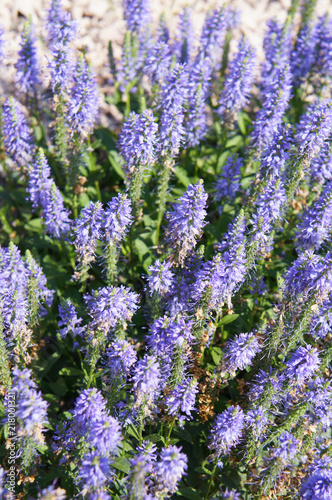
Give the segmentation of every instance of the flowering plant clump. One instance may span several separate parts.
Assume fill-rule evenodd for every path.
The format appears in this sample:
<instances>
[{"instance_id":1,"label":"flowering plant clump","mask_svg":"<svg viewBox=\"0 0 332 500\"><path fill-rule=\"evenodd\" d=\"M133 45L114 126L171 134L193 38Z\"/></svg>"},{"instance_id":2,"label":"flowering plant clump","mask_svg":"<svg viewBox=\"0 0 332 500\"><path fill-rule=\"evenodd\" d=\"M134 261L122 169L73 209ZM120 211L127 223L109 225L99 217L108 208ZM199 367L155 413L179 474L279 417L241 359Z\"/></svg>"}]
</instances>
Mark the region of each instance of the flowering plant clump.
<instances>
[{"instance_id":1,"label":"flowering plant clump","mask_svg":"<svg viewBox=\"0 0 332 500\"><path fill-rule=\"evenodd\" d=\"M114 500L218 499L255 500L332 500L332 93L332 17L328 14L317 17L312 0L293 1L285 21L269 20L262 47L254 47L241 31L241 16L229 3L208 12L200 34L194 30L194 7L186 6L180 13L172 36L163 14L155 26L149 0L123 0L126 31L118 58L109 44L109 77L94 74L87 48L76 50L79 28L60 0L52 0L47 8L45 33L39 33L30 17L25 24L10 73L13 77L0 99L0 498ZM5 73L8 50L5 31L0 25L0 62ZM99 119L104 99L120 120L107 127L107 115ZM41 57L37 41L42 41L48 57Z\"/></svg>"}]
</instances>

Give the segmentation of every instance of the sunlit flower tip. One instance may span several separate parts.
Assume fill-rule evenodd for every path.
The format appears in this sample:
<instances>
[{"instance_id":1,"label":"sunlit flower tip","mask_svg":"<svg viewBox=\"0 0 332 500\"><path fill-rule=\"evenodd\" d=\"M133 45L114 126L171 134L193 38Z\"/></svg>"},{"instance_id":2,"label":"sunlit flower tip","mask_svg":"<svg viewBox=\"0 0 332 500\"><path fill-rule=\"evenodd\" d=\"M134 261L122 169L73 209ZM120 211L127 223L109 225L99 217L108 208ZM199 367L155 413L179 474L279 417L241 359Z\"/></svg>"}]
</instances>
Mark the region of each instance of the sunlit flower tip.
<instances>
[{"instance_id":1,"label":"sunlit flower tip","mask_svg":"<svg viewBox=\"0 0 332 500\"><path fill-rule=\"evenodd\" d=\"M75 247L79 262L84 266L95 260L94 254L98 244L98 241L101 236L101 231L104 219L104 211L100 202L90 202L90 204L83 208L78 218L76 219L73 231L75 235Z\"/></svg>"},{"instance_id":2,"label":"sunlit flower tip","mask_svg":"<svg viewBox=\"0 0 332 500\"><path fill-rule=\"evenodd\" d=\"M227 200L234 200L238 191L240 187L240 182L241 168L243 164L243 160L240 158L232 154L227 160L223 168L221 176L217 179L215 187L216 191L214 198L217 203L224 202ZM219 213L223 210L221 205L218 209Z\"/></svg>"},{"instance_id":3,"label":"sunlit flower tip","mask_svg":"<svg viewBox=\"0 0 332 500\"><path fill-rule=\"evenodd\" d=\"M230 371L234 372L238 369L242 370L248 366L251 365L256 355L262 348L259 343L257 338L254 333L241 333L235 336L235 338L229 341L226 347L226 363Z\"/></svg>"},{"instance_id":4,"label":"sunlit flower tip","mask_svg":"<svg viewBox=\"0 0 332 500\"><path fill-rule=\"evenodd\" d=\"M97 120L99 111L99 100L96 77L93 73L91 67L82 54L78 60L73 77L73 84L70 93L67 118L72 134L76 132L84 138L91 132Z\"/></svg>"},{"instance_id":5,"label":"sunlit flower tip","mask_svg":"<svg viewBox=\"0 0 332 500\"><path fill-rule=\"evenodd\" d=\"M23 109L19 102L12 97L10 97L5 100L3 107L3 131L2 131L5 150L6 154L22 169L28 170L35 148L34 145L33 137L29 129L29 126L24 114Z\"/></svg>"},{"instance_id":6,"label":"sunlit flower tip","mask_svg":"<svg viewBox=\"0 0 332 500\"><path fill-rule=\"evenodd\" d=\"M15 78L17 89L22 93L35 95L37 88L40 83L39 72L40 71L37 54L36 46L35 46L37 38L36 37L31 19L24 24L24 28L21 41L21 48L18 54L18 60L15 67L17 71Z\"/></svg>"},{"instance_id":7,"label":"sunlit flower tip","mask_svg":"<svg viewBox=\"0 0 332 500\"><path fill-rule=\"evenodd\" d=\"M317 156L324 148L332 132L332 100L322 100L308 106L307 111L301 118L297 127L297 131L295 137L295 142L300 156L310 160Z\"/></svg>"},{"instance_id":8,"label":"sunlit flower tip","mask_svg":"<svg viewBox=\"0 0 332 500\"><path fill-rule=\"evenodd\" d=\"M171 288L173 283L174 273L171 271L172 267L170 263L166 261L161 263L158 259L153 265L149 266L148 270L151 274L147 278L149 288L149 292L151 296L155 293L164 296Z\"/></svg>"},{"instance_id":9,"label":"sunlit flower tip","mask_svg":"<svg viewBox=\"0 0 332 500\"><path fill-rule=\"evenodd\" d=\"M99 453L106 456L110 454L117 454L122 439L121 432L121 426L119 422L113 416L103 415L96 420L90 428L86 438L90 445L96 449Z\"/></svg>"},{"instance_id":10,"label":"sunlit flower tip","mask_svg":"<svg viewBox=\"0 0 332 500\"><path fill-rule=\"evenodd\" d=\"M183 65L177 63L167 78L162 88L161 97L161 115L160 122L159 149L161 154L174 156L178 154L181 146L186 142L186 132L184 126L185 110L184 105L187 99L189 90L188 85L188 76Z\"/></svg>"},{"instance_id":11,"label":"sunlit flower tip","mask_svg":"<svg viewBox=\"0 0 332 500\"><path fill-rule=\"evenodd\" d=\"M157 490L171 493L175 493L178 483L184 474L188 467L187 464L187 456L181 452L181 447L179 448L175 446L170 446L167 448L163 448L160 454L160 458L155 468L157 480Z\"/></svg>"},{"instance_id":12,"label":"sunlit flower tip","mask_svg":"<svg viewBox=\"0 0 332 500\"><path fill-rule=\"evenodd\" d=\"M176 415L179 413L179 420L181 424L185 420L189 420L193 418L191 412L196 410L195 405L196 395L198 392L198 383L196 379L189 380L184 380L183 383L177 385L166 399L166 406L170 415Z\"/></svg>"},{"instance_id":13,"label":"sunlit flower tip","mask_svg":"<svg viewBox=\"0 0 332 500\"><path fill-rule=\"evenodd\" d=\"M137 168L150 166L156 159L157 134L158 128L156 120L151 110L147 109L140 114L136 114L135 112L131 112L125 122L119 137L118 146L121 154L125 162L125 169L129 175Z\"/></svg>"},{"instance_id":14,"label":"sunlit flower tip","mask_svg":"<svg viewBox=\"0 0 332 500\"><path fill-rule=\"evenodd\" d=\"M302 27L302 28L298 34L294 49L291 54L291 70L293 78L293 85L301 85L301 84L308 74L315 60L315 50L317 43L317 27L311 22Z\"/></svg>"},{"instance_id":15,"label":"sunlit flower tip","mask_svg":"<svg viewBox=\"0 0 332 500\"><path fill-rule=\"evenodd\" d=\"M255 62L255 52L252 46L243 37L239 45L237 53L230 63L229 68L229 72L226 77L220 97L219 104L218 113L224 120L229 120L236 116L241 109L248 101L254 77Z\"/></svg>"},{"instance_id":16,"label":"sunlit flower tip","mask_svg":"<svg viewBox=\"0 0 332 500\"><path fill-rule=\"evenodd\" d=\"M270 143L279 132L284 114L288 107L292 92L291 73L288 65L280 67L276 70L274 78L263 90L263 102L262 107L258 112L254 123L253 138L253 142L259 151L263 151Z\"/></svg>"},{"instance_id":17,"label":"sunlit flower tip","mask_svg":"<svg viewBox=\"0 0 332 500\"><path fill-rule=\"evenodd\" d=\"M124 18L126 22L128 30L137 35L141 34L144 30L146 31L152 22L151 11L149 0L123 0Z\"/></svg>"},{"instance_id":18,"label":"sunlit flower tip","mask_svg":"<svg viewBox=\"0 0 332 500\"><path fill-rule=\"evenodd\" d=\"M118 243L122 240L127 233L133 221L131 202L127 195L121 193L116 197L115 197L109 202L105 211L103 227L105 234L105 238L107 242L115 241Z\"/></svg>"},{"instance_id":19,"label":"sunlit flower tip","mask_svg":"<svg viewBox=\"0 0 332 500\"><path fill-rule=\"evenodd\" d=\"M63 9L61 0L52 0L48 13L46 26L51 55L48 65L50 73L52 91L57 94L61 94L69 90L69 86L72 80L74 65L73 53L70 47L70 42L75 38L78 31L78 23L72 19L71 14Z\"/></svg>"},{"instance_id":20,"label":"sunlit flower tip","mask_svg":"<svg viewBox=\"0 0 332 500\"><path fill-rule=\"evenodd\" d=\"M319 366L320 362L319 355L317 349L309 345L305 346L306 347L301 346L293 353L288 361L286 361L286 374L290 381L294 380L301 384L310 379Z\"/></svg>"},{"instance_id":21,"label":"sunlit flower tip","mask_svg":"<svg viewBox=\"0 0 332 500\"><path fill-rule=\"evenodd\" d=\"M291 461L295 456L298 450L299 443L300 443L299 439L295 438L293 435L286 431L278 438L278 447L275 448L274 452L274 456L280 459L286 463Z\"/></svg>"},{"instance_id":22,"label":"sunlit flower tip","mask_svg":"<svg viewBox=\"0 0 332 500\"><path fill-rule=\"evenodd\" d=\"M204 220L207 213L205 209L208 196L204 189L202 182L195 185L190 185L184 195L179 199L177 204L173 205L173 210L165 214L168 221L166 232L167 240L174 253L179 263L183 265L185 259L196 245L196 239L201 236L202 229L206 223Z\"/></svg>"},{"instance_id":23,"label":"sunlit flower tip","mask_svg":"<svg viewBox=\"0 0 332 500\"><path fill-rule=\"evenodd\" d=\"M183 64L185 63L189 63L190 59L191 59L195 41L194 30L192 19L191 10L189 6L185 6L180 15L179 21L175 37L175 41L173 47L173 53L176 55L177 61Z\"/></svg>"},{"instance_id":24,"label":"sunlit flower tip","mask_svg":"<svg viewBox=\"0 0 332 500\"><path fill-rule=\"evenodd\" d=\"M200 47L197 59L199 59L207 57L213 69L218 70L220 66L226 33L228 28L230 27L230 23L233 24L233 16L229 16L229 11L223 6L215 10L206 16L202 30L199 47Z\"/></svg>"},{"instance_id":25,"label":"sunlit flower tip","mask_svg":"<svg viewBox=\"0 0 332 500\"><path fill-rule=\"evenodd\" d=\"M239 407L232 406L217 416L210 432L210 441L209 448L215 451L215 455L218 456L222 454L227 454L232 448L238 444L241 438L245 422L245 416L243 410Z\"/></svg>"},{"instance_id":26,"label":"sunlit flower tip","mask_svg":"<svg viewBox=\"0 0 332 500\"><path fill-rule=\"evenodd\" d=\"M330 500L332 493L332 463L331 458L325 455L321 458L318 458L309 468L309 476L303 481L300 493L301 500Z\"/></svg>"},{"instance_id":27,"label":"sunlit flower tip","mask_svg":"<svg viewBox=\"0 0 332 500\"><path fill-rule=\"evenodd\" d=\"M145 63L145 70L151 79L153 83L163 83L165 79L169 73L173 57L170 45L167 42L160 40L154 46L148 53Z\"/></svg>"},{"instance_id":28,"label":"sunlit flower tip","mask_svg":"<svg viewBox=\"0 0 332 500\"><path fill-rule=\"evenodd\" d=\"M83 320L77 317L77 312L75 307L68 298L66 301L59 305L59 312L60 320L57 325L62 328L58 330L61 337L65 338L69 332L70 332L73 337L78 336L82 337L86 327L82 327L81 324Z\"/></svg>"},{"instance_id":29,"label":"sunlit flower tip","mask_svg":"<svg viewBox=\"0 0 332 500\"><path fill-rule=\"evenodd\" d=\"M101 288L93 291L92 295L88 294L84 294L84 300L89 310L89 314L92 319L92 326L101 330L107 333L111 329L115 328L120 322L129 321L138 308L139 296L129 288L125 288L122 284L119 288L113 286Z\"/></svg>"},{"instance_id":30,"label":"sunlit flower tip","mask_svg":"<svg viewBox=\"0 0 332 500\"><path fill-rule=\"evenodd\" d=\"M254 435L258 437L262 435L264 429L267 425L269 423L269 419L267 415L266 411L263 407L259 406L258 408L251 410L249 410L245 416L246 423L253 429Z\"/></svg>"},{"instance_id":31,"label":"sunlit flower tip","mask_svg":"<svg viewBox=\"0 0 332 500\"><path fill-rule=\"evenodd\" d=\"M105 369L111 373L112 378L127 376L130 372L131 367L136 363L137 359L137 354L134 346L128 340L122 339L116 339L106 351Z\"/></svg>"},{"instance_id":32,"label":"sunlit flower tip","mask_svg":"<svg viewBox=\"0 0 332 500\"><path fill-rule=\"evenodd\" d=\"M111 471L109 463L108 458L104 456L100 456L97 452L88 452L84 457L80 468L78 473L77 480L81 485L87 488L97 488L103 486L109 478Z\"/></svg>"}]
</instances>

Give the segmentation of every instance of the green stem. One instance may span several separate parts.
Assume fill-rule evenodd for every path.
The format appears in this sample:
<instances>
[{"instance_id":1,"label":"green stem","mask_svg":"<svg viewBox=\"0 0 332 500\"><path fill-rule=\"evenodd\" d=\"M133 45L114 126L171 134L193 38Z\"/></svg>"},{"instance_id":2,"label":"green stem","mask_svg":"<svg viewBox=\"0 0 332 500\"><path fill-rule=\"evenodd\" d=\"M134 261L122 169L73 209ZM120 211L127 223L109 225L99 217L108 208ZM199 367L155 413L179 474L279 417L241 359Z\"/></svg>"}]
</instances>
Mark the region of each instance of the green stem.
<instances>
[{"instance_id":1,"label":"green stem","mask_svg":"<svg viewBox=\"0 0 332 500\"><path fill-rule=\"evenodd\" d=\"M209 495L211 488L213 480L217 466L217 459L215 459L215 462L214 467L212 471L208 485L207 491L205 496L204 499L205 500L207 500L209 497Z\"/></svg>"},{"instance_id":2,"label":"green stem","mask_svg":"<svg viewBox=\"0 0 332 500\"><path fill-rule=\"evenodd\" d=\"M174 417L169 428L169 429L166 440L165 446L166 448L169 444L170 438L174 425L176 418L177 417Z\"/></svg>"}]
</instances>

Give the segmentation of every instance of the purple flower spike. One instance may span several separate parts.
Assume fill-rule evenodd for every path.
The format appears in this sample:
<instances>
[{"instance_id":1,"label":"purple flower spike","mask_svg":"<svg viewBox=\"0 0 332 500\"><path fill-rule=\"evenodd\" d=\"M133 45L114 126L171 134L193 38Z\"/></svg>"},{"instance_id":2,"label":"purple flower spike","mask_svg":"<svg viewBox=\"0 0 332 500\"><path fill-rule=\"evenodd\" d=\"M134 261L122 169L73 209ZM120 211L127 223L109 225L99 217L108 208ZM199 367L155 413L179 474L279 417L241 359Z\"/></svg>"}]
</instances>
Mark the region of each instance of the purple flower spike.
<instances>
[{"instance_id":1,"label":"purple flower spike","mask_svg":"<svg viewBox=\"0 0 332 500\"><path fill-rule=\"evenodd\" d=\"M0 25L0 64L3 64L6 56L6 52L5 45L6 45L5 38L5 31L2 25Z\"/></svg>"},{"instance_id":2,"label":"purple flower spike","mask_svg":"<svg viewBox=\"0 0 332 500\"><path fill-rule=\"evenodd\" d=\"M119 137L118 146L121 154L125 162L125 169L129 177L138 167L147 167L153 164L156 159L156 151L157 135L158 126L151 110L146 110L141 114L139 115L134 112L131 112L124 124Z\"/></svg>"},{"instance_id":3,"label":"purple flower spike","mask_svg":"<svg viewBox=\"0 0 332 500\"><path fill-rule=\"evenodd\" d=\"M200 48L196 59L197 63L201 59L207 58L211 66L211 69L217 71L220 69L221 62L225 39L227 31L231 26L232 22L232 13L223 6L223 7L216 9L211 13L207 15L203 26L199 44Z\"/></svg>"},{"instance_id":4,"label":"purple flower spike","mask_svg":"<svg viewBox=\"0 0 332 500\"><path fill-rule=\"evenodd\" d=\"M215 449L215 456L229 453L230 449L237 445L240 440L244 426L245 417L243 411L240 407L231 406L223 412L217 416L215 422L210 431L210 440L209 449Z\"/></svg>"},{"instance_id":5,"label":"purple flower spike","mask_svg":"<svg viewBox=\"0 0 332 500\"><path fill-rule=\"evenodd\" d=\"M78 29L78 24L72 20L70 13L64 11L59 0L53 0L48 14L47 27L51 54L52 58L49 62L49 66L51 81L51 85L53 93L63 93L68 87L72 79L74 66L72 52L70 47L70 43L76 36Z\"/></svg>"},{"instance_id":6,"label":"purple flower spike","mask_svg":"<svg viewBox=\"0 0 332 500\"><path fill-rule=\"evenodd\" d=\"M317 42L317 27L310 23L303 27L299 34L298 34L295 47L291 55L291 70L293 77L293 85L298 86L302 83L308 74L314 62L315 56L315 50Z\"/></svg>"},{"instance_id":7,"label":"purple flower spike","mask_svg":"<svg viewBox=\"0 0 332 500\"><path fill-rule=\"evenodd\" d=\"M73 79L73 86L71 90L69 104L68 114L67 118L72 134L76 132L84 138L91 132L98 118L99 104L99 98L97 88L96 76L92 72L90 65L87 62L83 55L81 55L76 66Z\"/></svg>"},{"instance_id":8,"label":"purple flower spike","mask_svg":"<svg viewBox=\"0 0 332 500\"><path fill-rule=\"evenodd\" d=\"M82 337L84 335L85 327L80 326L83 320L77 316L76 308L68 298L64 303L59 305L59 311L60 321L58 322L58 326L63 327L59 331L61 338L65 338L70 331L73 337L78 336Z\"/></svg>"},{"instance_id":9,"label":"purple flower spike","mask_svg":"<svg viewBox=\"0 0 332 500\"><path fill-rule=\"evenodd\" d=\"M186 140L186 132L184 126L185 109L184 108L188 95L188 76L182 64L176 64L172 71L168 76L162 89L161 100L160 136L160 151L162 155L169 155L174 156L178 154L181 146Z\"/></svg>"},{"instance_id":10,"label":"purple flower spike","mask_svg":"<svg viewBox=\"0 0 332 500\"><path fill-rule=\"evenodd\" d=\"M319 366L320 362L317 349L312 347L308 345L309 346L304 347L300 347L292 354L290 358L286 363L286 374L290 381L296 380L299 385L310 379Z\"/></svg>"},{"instance_id":11,"label":"purple flower spike","mask_svg":"<svg viewBox=\"0 0 332 500\"><path fill-rule=\"evenodd\" d=\"M319 101L316 103L309 106L306 113L301 118L297 128L297 132L295 136L295 142L300 156L304 156L310 160L319 155L320 151L326 146L326 142L329 138L332 132L332 100L326 100L324 101Z\"/></svg>"},{"instance_id":12,"label":"purple flower spike","mask_svg":"<svg viewBox=\"0 0 332 500\"><path fill-rule=\"evenodd\" d=\"M206 59L201 59L199 62L192 66L189 76L189 109L186 123L186 127L188 138L188 145L192 147L199 145L200 141L205 137L208 131L207 116L206 110L207 100L211 91L211 68Z\"/></svg>"},{"instance_id":13,"label":"purple flower spike","mask_svg":"<svg viewBox=\"0 0 332 500\"><path fill-rule=\"evenodd\" d=\"M3 106L3 136L5 151L6 153L18 166L26 171L29 169L29 164L34 153L34 149L33 137L29 129L28 123L23 112L22 106L12 97L9 97L5 102Z\"/></svg>"},{"instance_id":14,"label":"purple flower spike","mask_svg":"<svg viewBox=\"0 0 332 500\"><path fill-rule=\"evenodd\" d=\"M242 370L251 364L256 355L262 348L259 343L257 337L252 333L239 333L233 340L229 341L226 347L226 351L227 367L231 372L235 372L238 369Z\"/></svg>"},{"instance_id":15,"label":"purple flower spike","mask_svg":"<svg viewBox=\"0 0 332 500\"><path fill-rule=\"evenodd\" d=\"M145 355L137 364L134 370L134 374L132 378L133 382L133 388L136 398L134 405L134 409L139 409L140 414L146 417L150 415L152 408L161 388L160 385L160 369L159 364L155 356Z\"/></svg>"},{"instance_id":16,"label":"purple flower spike","mask_svg":"<svg viewBox=\"0 0 332 500\"><path fill-rule=\"evenodd\" d=\"M258 437L262 436L263 431L265 426L269 423L269 419L264 408L260 406L258 408L251 410L248 411L245 417L247 423L253 430L255 436Z\"/></svg>"},{"instance_id":17,"label":"purple flower spike","mask_svg":"<svg viewBox=\"0 0 332 500\"><path fill-rule=\"evenodd\" d=\"M164 83L165 79L169 73L172 61L172 55L171 48L167 42L163 41L158 41L154 47L150 50L147 56L145 63L145 70L148 75L153 83Z\"/></svg>"},{"instance_id":18,"label":"purple flower spike","mask_svg":"<svg viewBox=\"0 0 332 500\"><path fill-rule=\"evenodd\" d=\"M322 458L316 459L313 465L309 467L310 474L309 478L304 483L301 488L300 495L301 500L330 500L332 497L332 461L330 457L325 454Z\"/></svg>"},{"instance_id":19,"label":"purple flower spike","mask_svg":"<svg viewBox=\"0 0 332 500\"><path fill-rule=\"evenodd\" d=\"M81 265L86 266L95 260L94 254L98 244L98 240L101 236L101 232L104 216L104 212L100 202L93 203L91 201L89 206L83 208L78 219L75 220L74 232L76 236L75 243L76 254Z\"/></svg>"},{"instance_id":20,"label":"purple flower spike","mask_svg":"<svg viewBox=\"0 0 332 500\"><path fill-rule=\"evenodd\" d=\"M263 107L258 111L256 119L254 123L253 140L259 151L264 150L279 132L284 114L289 105L289 101L291 97L291 91L292 87L291 82L291 75L288 64L286 66L279 68L275 71L275 76L271 83L264 88L263 93Z\"/></svg>"},{"instance_id":21,"label":"purple flower spike","mask_svg":"<svg viewBox=\"0 0 332 500\"><path fill-rule=\"evenodd\" d=\"M51 171L44 153L42 149L40 148L29 175L29 183L28 190L32 204L34 209L38 208L42 208L42 216L45 222L46 230L49 235L57 239L66 237L69 232L71 225L71 221L69 218L69 211L65 209L62 196L54 181L51 176Z\"/></svg>"},{"instance_id":22,"label":"purple flower spike","mask_svg":"<svg viewBox=\"0 0 332 500\"><path fill-rule=\"evenodd\" d=\"M95 488L102 487L108 479L111 472L108 460L108 458L104 456L100 456L98 452L88 452L84 457L77 478L78 482L83 485L87 488Z\"/></svg>"},{"instance_id":23,"label":"purple flower spike","mask_svg":"<svg viewBox=\"0 0 332 500\"><path fill-rule=\"evenodd\" d=\"M189 63L191 59L194 46L194 29L192 21L191 10L190 6L185 6L181 12L174 43L173 50L174 53L178 62L182 64Z\"/></svg>"},{"instance_id":24,"label":"purple flower spike","mask_svg":"<svg viewBox=\"0 0 332 500\"><path fill-rule=\"evenodd\" d=\"M36 38L31 19L25 23L21 43L21 48L18 54L19 57L15 67L17 71L15 80L17 88L22 94L29 94L35 97L38 85L40 85L39 71L39 66L36 47L35 48Z\"/></svg>"},{"instance_id":25,"label":"purple flower spike","mask_svg":"<svg viewBox=\"0 0 332 500\"><path fill-rule=\"evenodd\" d=\"M311 249L318 250L323 242L329 238L332 228L332 183L329 182L318 199L316 199L312 206L303 214L302 220L298 226L297 235L298 233L298 246L306 250Z\"/></svg>"},{"instance_id":26,"label":"purple flower spike","mask_svg":"<svg viewBox=\"0 0 332 500\"><path fill-rule=\"evenodd\" d=\"M16 394L16 416L19 420L20 429L19 434L21 439L27 438L31 438L36 445L43 444L43 437L41 433L43 430L43 424L47 423L47 411L48 403L43 401L42 394L36 390L36 385L32 379L31 381L32 371L27 369L21 371L17 368L13 368L13 382L12 389Z\"/></svg>"},{"instance_id":27,"label":"purple flower spike","mask_svg":"<svg viewBox=\"0 0 332 500\"><path fill-rule=\"evenodd\" d=\"M178 483L187 469L187 456L181 452L181 447L179 448L175 446L170 446L167 448L163 448L160 455L160 461L156 464L157 486L157 490L163 494L163 495L175 493Z\"/></svg>"},{"instance_id":28,"label":"purple flower spike","mask_svg":"<svg viewBox=\"0 0 332 500\"><path fill-rule=\"evenodd\" d=\"M171 271L172 267L168 261L161 263L158 259L153 265L149 266L148 270L151 274L147 279L148 281L150 297L155 292L161 296L163 296L168 293L172 285L173 281L174 273Z\"/></svg>"},{"instance_id":29,"label":"purple flower spike","mask_svg":"<svg viewBox=\"0 0 332 500\"><path fill-rule=\"evenodd\" d=\"M294 437L293 435L288 432L285 432L279 437L278 442L279 446L275 449L274 453L276 457L280 458L283 462L288 463L294 458L298 450L299 440Z\"/></svg>"},{"instance_id":30,"label":"purple flower spike","mask_svg":"<svg viewBox=\"0 0 332 500\"><path fill-rule=\"evenodd\" d=\"M172 249L176 258L182 267L186 258L195 246L197 238L201 236L202 229L205 224L204 219L207 213L205 209L206 203L208 196L205 192L202 182L195 185L190 185L177 204L173 205L173 211L167 212L166 217L168 220L168 224L166 232L169 245Z\"/></svg>"},{"instance_id":31,"label":"purple flower spike","mask_svg":"<svg viewBox=\"0 0 332 500\"><path fill-rule=\"evenodd\" d=\"M86 294L84 296L84 300L89 310L89 314L92 319L92 327L97 328L107 333L121 322L130 321L133 315L138 308L137 303L139 299L138 295L122 285L119 287L114 287L112 286L99 289L94 291L92 295Z\"/></svg>"},{"instance_id":32,"label":"purple flower spike","mask_svg":"<svg viewBox=\"0 0 332 500\"><path fill-rule=\"evenodd\" d=\"M166 401L166 405L168 409L168 413L171 415L175 415L181 412L185 415L179 415L179 419L180 425L183 425L183 421L192 419L191 412L196 410L195 405L196 395L198 392L198 383L196 379L189 380L184 380L183 383L179 384L172 390L171 394L167 397Z\"/></svg>"},{"instance_id":33,"label":"purple flower spike","mask_svg":"<svg viewBox=\"0 0 332 500\"><path fill-rule=\"evenodd\" d=\"M136 363L137 359L137 354L135 348L129 341L122 339L116 339L106 351L107 361L106 359L105 366L106 370L110 372L112 380L118 377L125 377L129 375L131 367Z\"/></svg>"},{"instance_id":34,"label":"purple flower spike","mask_svg":"<svg viewBox=\"0 0 332 500\"><path fill-rule=\"evenodd\" d=\"M240 182L241 168L243 164L243 160L232 154L227 159L225 164L223 168L221 176L217 179L215 187L216 191L214 199L218 203L222 202L226 200L234 200L238 191L240 187ZM222 206L218 206L219 213L221 213L223 208Z\"/></svg>"},{"instance_id":35,"label":"purple flower spike","mask_svg":"<svg viewBox=\"0 0 332 500\"><path fill-rule=\"evenodd\" d=\"M317 43L315 51L314 61L314 65L313 69L315 73L317 73L321 80L331 78L332 74L332 63L331 59L332 47L332 18L327 13L318 19L316 26L316 35Z\"/></svg>"},{"instance_id":36,"label":"purple flower spike","mask_svg":"<svg viewBox=\"0 0 332 500\"><path fill-rule=\"evenodd\" d=\"M237 54L230 63L229 68L229 72L226 77L220 97L219 104L218 113L223 120L229 121L234 118L241 109L248 101L254 76L255 62L255 52L252 46L243 37L239 45Z\"/></svg>"},{"instance_id":37,"label":"purple flower spike","mask_svg":"<svg viewBox=\"0 0 332 500\"><path fill-rule=\"evenodd\" d=\"M121 193L116 197L115 197L109 202L105 211L103 228L105 232L105 238L107 242L114 242L120 243L126 235L133 220L132 213L131 203L127 195Z\"/></svg>"},{"instance_id":38,"label":"purple flower spike","mask_svg":"<svg viewBox=\"0 0 332 500\"><path fill-rule=\"evenodd\" d=\"M142 34L142 32L146 31L148 27L152 22L151 11L150 7L149 0L123 0L124 18L126 22L128 30L138 35Z\"/></svg>"}]
</instances>

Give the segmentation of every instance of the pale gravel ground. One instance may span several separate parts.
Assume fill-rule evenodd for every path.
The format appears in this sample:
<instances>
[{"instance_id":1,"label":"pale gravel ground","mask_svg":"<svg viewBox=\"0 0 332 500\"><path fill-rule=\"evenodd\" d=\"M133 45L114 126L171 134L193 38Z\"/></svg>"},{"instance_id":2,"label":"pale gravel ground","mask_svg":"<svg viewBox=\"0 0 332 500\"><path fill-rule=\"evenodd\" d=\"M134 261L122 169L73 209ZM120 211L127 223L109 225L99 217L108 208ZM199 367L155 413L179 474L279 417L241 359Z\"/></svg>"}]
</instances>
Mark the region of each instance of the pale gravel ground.
<instances>
[{"instance_id":1,"label":"pale gravel ground","mask_svg":"<svg viewBox=\"0 0 332 500\"><path fill-rule=\"evenodd\" d=\"M71 11L73 18L80 23L80 33L76 43L77 47L88 46L89 50L88 56L96 72L103 80L108 78L109 74L107 65L109 40L114 41L115 55L120 55L120 47L125 31L125 24L122 18L122 0L63 0L63 5ZM14 71L13 66L19 46L20 34L25 20L31 14L38 36L44 37L44 22L46 10L49 2L45 0L0 0L0 22L6 30L7 50L7 57L5 61L5 66L0 69L0 91L6 94L8 90L8 83L12 81ZM236 37L242 32L246 34L251 42L255 47L260 60L262 57L262 43L266 22L270 18L275 17L280 20L285 20L287 11L292 0L230 0L226 3L241 10L241 24ZM154 18L156 22L164 10L172 33L176 29L177 15L186 4L192 6L195 29L198 36L206 13L211 8L222 5L222 0L150 0ZM318 0L317 13L332 12L332 0ZM45 67L47 62L43 45L40 40L38 49Z\"/></svg>"}]
</instances>

